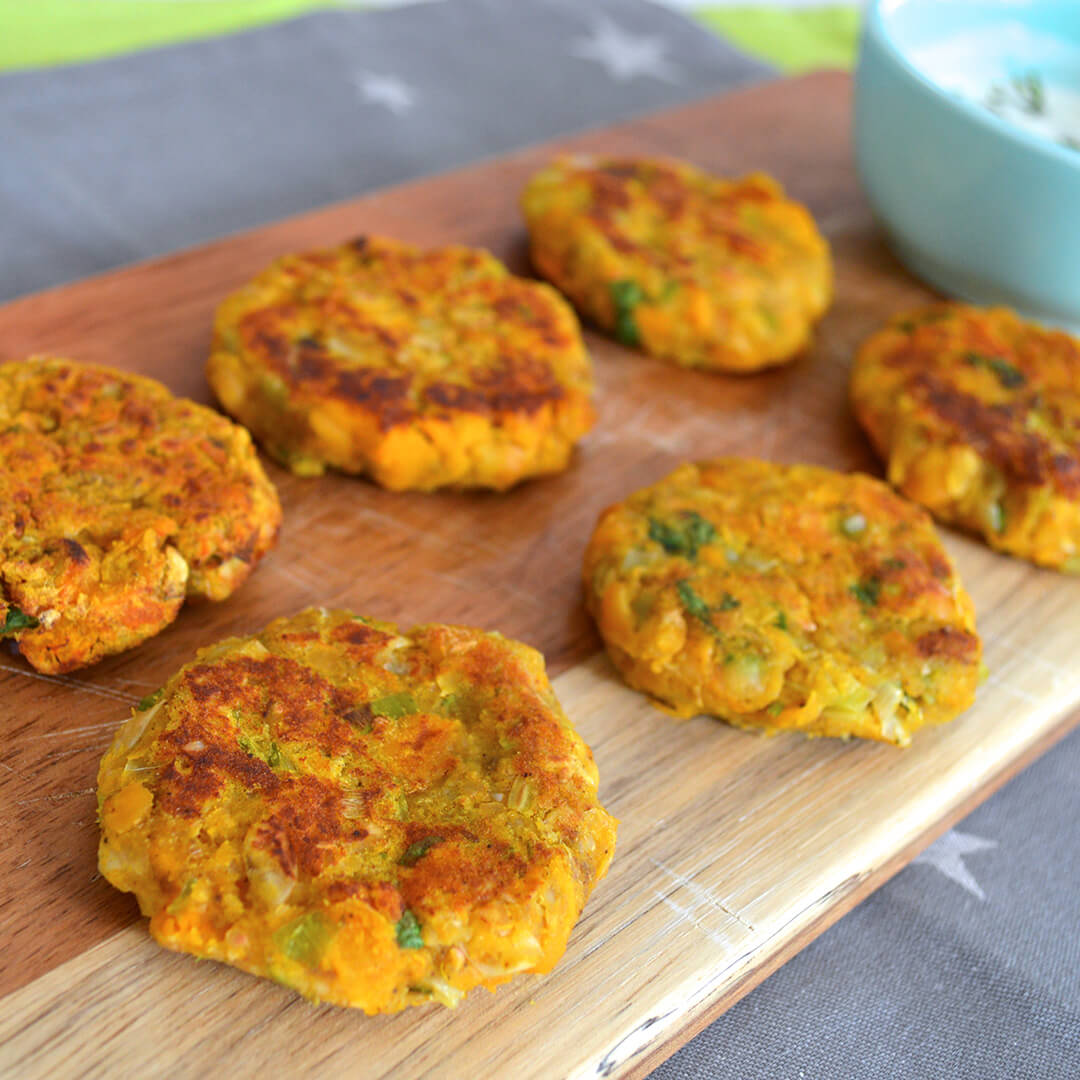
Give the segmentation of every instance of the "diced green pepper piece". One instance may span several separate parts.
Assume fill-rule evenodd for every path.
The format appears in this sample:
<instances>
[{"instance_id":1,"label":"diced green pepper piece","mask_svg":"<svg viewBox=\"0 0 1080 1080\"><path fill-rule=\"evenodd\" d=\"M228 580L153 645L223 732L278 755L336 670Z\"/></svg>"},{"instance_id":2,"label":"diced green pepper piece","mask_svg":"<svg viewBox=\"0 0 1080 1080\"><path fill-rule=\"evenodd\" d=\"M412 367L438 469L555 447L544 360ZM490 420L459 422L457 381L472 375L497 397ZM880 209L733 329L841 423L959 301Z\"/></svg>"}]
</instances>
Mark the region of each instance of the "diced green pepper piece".
<instances>
[{"instance_id":1,"label":"diced green pepper piece","mask_svg":"<svg viewBox=\"0 0 1080 1080\"><path fill-rule=\"evenodd\" d=\"M370 708L373 714L393 719L399 719L407 715L413 714L419 711L416 701L411 693L404 691L387 695L370 702Z\"/></svg>"},{"instance_id":2,"label":"diced green pepper piece","mask_svg":"<svg viewBox=\"0 0 1080 1080\"><path fill-rule=\"evenodd\" d=\"M139 712L143 712L148 710L158 703L162 699L164 692L164 687L159 689L141 699L135 707L135 711Z\"/></svg>"},{"instance_id":3,"label":"diced green pepper piece","mask_svg":"<svg viewBox=\"0 0 1080 1080\"><path fill-rule=\"evenodd\" d=\"M991 528L995 533L1000 534L1005 531L1006 517L1004 506L1001 502L993 502L988 508L988 522Z\"/></svg>"},{"instance_id":4,"label":"diced green pepper piece","mask_svg":"<svg viewBox=\"0 0 1080 1080\"><path fill-rule=\"evenodd\" d=\"M399 946L404 949L413 949L422 948L424 944L419 921L411 910L406 909L396 925L396 939Z\"/></svg>"},{"instance_id":5,"label":"diced green pepper piece","mask_svg":"<svg viewBox=\"0 0 1080 1080\"><path fill-rule=\"evenodd\" d=\"M289 958L309 968L315 968L320 961L324 952L336 933L336 929L320 911L312 911L295 919L281 927L274 935L275 944Z\"/></svg>"}]
</instances>

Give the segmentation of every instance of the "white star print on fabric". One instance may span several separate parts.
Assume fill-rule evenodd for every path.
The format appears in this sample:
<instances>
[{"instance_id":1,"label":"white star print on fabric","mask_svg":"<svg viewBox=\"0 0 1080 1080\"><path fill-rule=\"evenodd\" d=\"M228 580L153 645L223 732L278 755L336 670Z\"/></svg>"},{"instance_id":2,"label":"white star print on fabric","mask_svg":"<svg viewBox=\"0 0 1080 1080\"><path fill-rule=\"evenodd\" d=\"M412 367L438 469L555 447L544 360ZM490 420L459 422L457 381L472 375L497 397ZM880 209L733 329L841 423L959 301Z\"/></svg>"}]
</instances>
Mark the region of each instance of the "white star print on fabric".
<instances>
[{"instance_id":1,"label":"white star print on fabric","mask_svg":"<svg viewBox=\"0 0 1080 1080\"><path fill-rule=\"evenodd\" d=\"M623 82L645 75L667 82L677 82L676 72L666 58L667 44L663 38L655 35L635 35L627 32L604 16L595 22L589 36L576 39L571 43L570 51L572 55L601 64L613 80Z\"/></svg>"},{"instance_id":2,"label":"white star print on fabric","mask_svg":"<svg viewBox=\"0 0 1080 1080\"><path fill-rule=\"evenodd\" d=\"M391 76L384 76L369 72L360 72L353 75L353 80L364 101L369 103L382 105L396 115L402 115L412 108L415 102L414 92L408 85Z\"/></svg>"},{"instance_id":3,"label":"white star print on fabric","mask_svg":"<svg viewBox=\"0 0 1080 1080\"><path fill-rule=\"evenodd\" d=\"M997 847L997 842L983 839L954 829L942 836L913 860L913 865L921 864L930 865L974 895L979 899L985 901L985 894L963 861L964 856L976 852Z\"/></svg>"}]
</instances>

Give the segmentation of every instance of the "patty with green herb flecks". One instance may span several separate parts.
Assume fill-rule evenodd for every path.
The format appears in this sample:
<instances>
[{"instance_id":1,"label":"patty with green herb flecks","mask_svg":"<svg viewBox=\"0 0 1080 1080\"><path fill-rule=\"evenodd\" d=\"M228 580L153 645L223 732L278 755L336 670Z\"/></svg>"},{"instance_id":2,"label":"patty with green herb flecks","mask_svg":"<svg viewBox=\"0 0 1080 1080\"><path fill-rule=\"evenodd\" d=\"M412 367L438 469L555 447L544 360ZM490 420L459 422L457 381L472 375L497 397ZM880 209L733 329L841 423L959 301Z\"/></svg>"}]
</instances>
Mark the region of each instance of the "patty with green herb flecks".
<instances>
[{"instance_id":1,"label":"patty with green herb flecks","mask_svg":"<svg viewBox=\"0 0 1080 1080\"><path fill-rule=\"evenodd\" d=\"M925 512L871 477L803 465L786 466L745 459L730 458L682 466L659 483L639 491L602 513L583 560L586 600L613 661L628 683L677 715L711 714L740 727L842 737L857 736L905 746L919 727L950 720L972 704L981 669L981 648L971 603Z\"/></svg>"},{"instance_id":2,"label":"patty with green herb flecks","mask_svg":"<svg viewBox=\"0 0 1080 1080\"><path fill-rule=\"evenodd\" d=\"M492 989L521 972L547 972L556 964L593 885L605 874L614 850L615 822L597 801L597 766L555 698L539 652L495 633L431 624L402 634L393 624L315 608L274 622L261 633L208 647L133 711L101 763L98 792L101 826L99 870L115 887L134 892L159 943L278 980L309 998L378 1013L430 1002L453 1006L476 985Z\"/></svg>"},{"instance_id":3,"label":"patty with green herb flecks","mask_svg":"<svg viewBox=\"0 0 1080 1080\"><path fill-rule=\"evenodd\" d=\"M275 543L282 512L246 430L200 404L175 396L161 383L143 376L59 358L37 357L0 365L0 638L12 642L35 669L45 673L67 672L137 645L172 622L187 596L223 600L236 590Z\"/></svg>"},{"instance_id":4,"label":"patty with green herb flecks","mask_svg":"<svg viewBox=\"0 0 1080 1080\"><path fill-rule=\"evenodd\" d=\"M832 266L828 246L805 207L785 197L780 185L760 172L735 180L721 179L678 161L570 156L559 159L532 177L522 197L534 265L588 317L623 343L687 367L746 373L788 361L805 348L832 295Z\"/></svg>"},{"instance_id":5,"label":"patty with green herb flecks","mask_svg":"<svg viewBox=\"0 0 1080 1080\"><path fill-rule=\"evenodd\" d=\"M856 415L886 463L889 482L941 519L981 536L990 547L1065 572L1080 573L1080 339L1024 321L1007 308L984 309L958 304L942 304L896 316L862 345L852 371L851 396Z\"/></svg>"}]
</instances>

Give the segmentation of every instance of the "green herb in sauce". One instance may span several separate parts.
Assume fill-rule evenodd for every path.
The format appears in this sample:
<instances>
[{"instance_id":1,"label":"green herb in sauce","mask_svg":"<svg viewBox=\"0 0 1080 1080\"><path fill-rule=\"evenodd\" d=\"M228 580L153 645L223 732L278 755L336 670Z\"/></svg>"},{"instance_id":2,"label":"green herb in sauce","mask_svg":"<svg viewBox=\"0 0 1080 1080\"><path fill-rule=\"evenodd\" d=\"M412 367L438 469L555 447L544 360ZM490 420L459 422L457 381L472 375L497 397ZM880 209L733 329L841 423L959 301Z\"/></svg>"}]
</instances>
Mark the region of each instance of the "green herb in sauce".
<instances>
[{"instance_id":1,"label":"green herb in sauce","mask_svg":"<svg viewBox=\"0 0 1080 1080\"><path fill-rule=\"evenodd\" d=\"M986 107L997 113L1009 108L1015 108L1029 115L1043 115L1046 107L1046 94L1042 77L1036 71L1030 71L1014 76L1005 83L993 83L987 93L985 101Z\"/></svg>"}]
</instances>

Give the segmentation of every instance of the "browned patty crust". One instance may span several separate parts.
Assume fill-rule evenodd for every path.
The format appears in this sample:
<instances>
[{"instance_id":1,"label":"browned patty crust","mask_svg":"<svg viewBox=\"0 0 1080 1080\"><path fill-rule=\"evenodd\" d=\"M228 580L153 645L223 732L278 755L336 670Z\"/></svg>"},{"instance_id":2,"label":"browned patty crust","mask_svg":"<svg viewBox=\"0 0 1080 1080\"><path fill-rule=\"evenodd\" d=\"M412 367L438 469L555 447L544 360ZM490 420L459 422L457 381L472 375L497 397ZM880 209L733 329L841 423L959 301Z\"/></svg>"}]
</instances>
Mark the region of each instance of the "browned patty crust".
<instances>
[{"instance_id":1,"label":"browned patty crust","mask_svg":"<svg viewBox=\"0 0 1080 1080\"><path fill-rule=\"evenodd\" d=\"M513 276L489 253L459 246L424 251L387 238L362 237L338 248L283 257L223 302L218 312L207 377L225 408L250 428L269 453L299 475L320 474L327 466L368 476L392 490L476 487L504 489L524 478L565 468L575 442L592 426L592 372L574 312L550 286Z\"/></svg>"},{"instance_id":2,"label":"browned patty crust","mask_svg":"<svg viewBox=\"0 0 1080 1080\"><path fill-rule=\"evenodd\" d=\"M856 415L887 464L888 480L907 496L923 504L940 519L982 536L990 547L1068 572L1080 573L1080 339L1025 321L1006 308L982 309L960 304L942 304L896 316L861 346L852 374L851 395Z\"/></svg>"},{"instance_id":3,"label":"browned patty crust","mask_svg":"<svg viewBox=\"0 0 1080 1080\"><path fill-rule=\"evenodd\" d=\"M806 208L787 197L777 182L760 172L732 180L713 176L682 161L658 159L575 156L561 157L532 177L522 196L534 265L587 316L622 342L684 366L745 373L792 359L807 343L832 294L832 268L828 246Z\"/></svg>"},{"instance_id":4,"label":"browned patty crust","mask_svg":"<svg viewBox=\"0 0 1080 1080\"><path fill-rule=\"evenodd\" d=\"M0 365L0 630L40 672L66 672L136 645L172 622L187 595L223 600L243 582L275 541L281 515L277 494L262 469L247 432L210 409L172 395L164 385L146 377L63 359L39 357Z\"/></svg>"},{"instance_id":5,"label":"browned patty crust","mask_svg":"<svg viewBox=\"0 0 1080 1080\"><path fill-rule=\"evenodd\" d=\"M124 723L100 765L101 871L116 887L134 892L161 944L274 978L312 998L380 1013L435 1001L451 1006L476 985L493 988L521 972L546 972L557 962L587 897L612 858L616 824L597 801L597 771L591 754L562 711L535 650L494 633L437 624L400 632L394 625L337 611L313 609L276 621L255 636L230 639L202 651Z\"/></svg>"}]
</instances>

